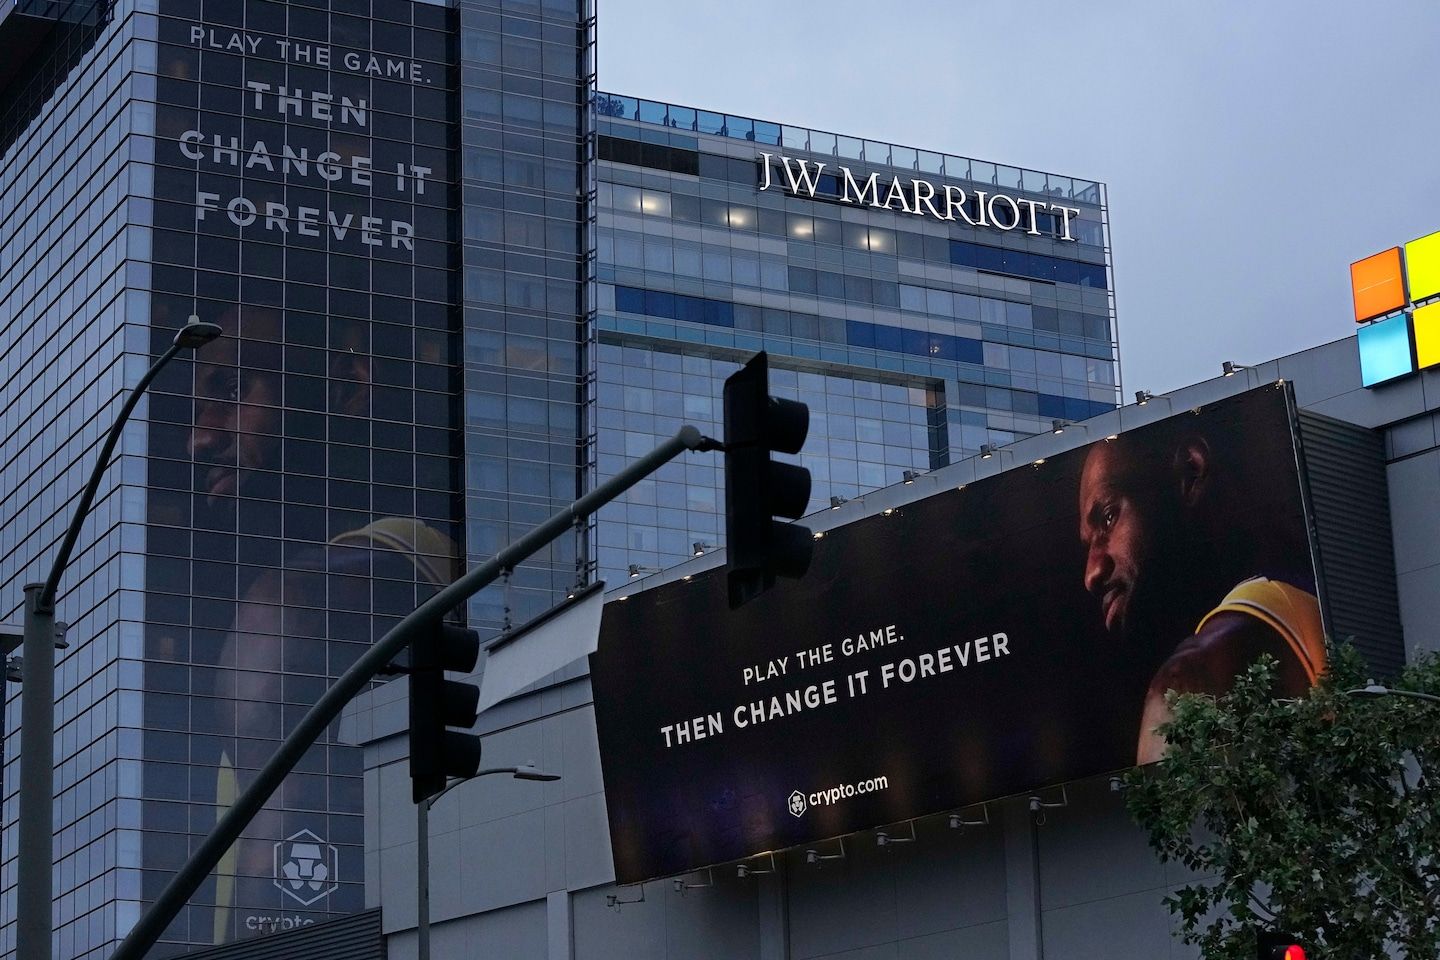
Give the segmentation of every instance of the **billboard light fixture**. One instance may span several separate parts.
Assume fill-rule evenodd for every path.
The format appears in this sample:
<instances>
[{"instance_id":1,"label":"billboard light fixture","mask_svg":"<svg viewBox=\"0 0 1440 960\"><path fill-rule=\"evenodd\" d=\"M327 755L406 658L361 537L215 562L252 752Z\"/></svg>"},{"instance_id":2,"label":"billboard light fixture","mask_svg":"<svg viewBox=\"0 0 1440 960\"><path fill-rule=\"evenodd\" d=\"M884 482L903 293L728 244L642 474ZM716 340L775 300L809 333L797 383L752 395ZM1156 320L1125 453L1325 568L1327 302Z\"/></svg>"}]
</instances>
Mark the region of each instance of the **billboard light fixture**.
<instances>
[{"instance_id":1,"label":"billboard light fixture","mask_svg":"<svg viewBox=\"0 0 1440 960\"><path fill-rule=\"evenodd\" d=\"M990 824L988 804L981 804L981 819L967 819L958 812L949 814L947 818L947 824L950 829L960 829L973 826L985 826Z\"/></svg>"},{"instance_id":2,"label":"billboard light fixture","mask_svg":"<svg viewBox=\"0 0 1440 960\"><path fill-rule=\"evenodd\" d=\"M1112 433L1104 438L1105 442L1118 440L1119 436L1120 435Z\"/></svg>"},{"instance_id":3,"label":"billboard light fixture","mask_svg":"<svg viewBox=\"0 0 1440 960\"><path fill-rule=\"evenodd\" d=\"M694 557L699 557L703 555L709 550L715 549L715 545L706 541L696 541L692 544Z\"/></svg>"},{"instance_id":4,"label":"billboard light fixture","mask_svg":"<svg viewBox=\"0 0 1440 960\"><path fill-rule=\"evenodd\" d=\"M1136 390L1135 397L1135 401L1137 405L1142 406L1146 405L1154 396L1149 390Z\"/></svg>"},{"instance_id":5,"label":"billboard light fixture","mask_svg":"<svg viewBox=\"0 0 1440 960\"><path fill-rule=\"evenodd\" d=\"M1063 434L1065 430L1071 427L1076 427L1086 431L1088 434L1088 425L1064 419L1054 419L1052 422L1052 434L1057 435Z\"/></svg>"},{"instance_id":6,"label":"billboard light fixture","mask_svg":"<svg viewBox=\"0 0 1440 960\"><path fill-rule=\"evenodd\" d=\"M896 513L895 508L887 507L881 511L882 516L889 517Z\"/></svg>"},{"instance_id":7,"label":"billboard light fixture","mask_svg":"<svg viewBox=\"0 0 1440 960\"><path fill-rule=\"evenodd\" d=\"M1037 467L1041 466L1046 462L1046 458L1040 457L1032 461L1032 466Z\"/></svg>"},{"instance_id":8,"label":"billboard light fixture","mask_svg":"<svg viewBox=\"0 0 1440 960\"><path fill-rule=\"evenodd\" d=\"M812 535L813 540L819 540L823 539L826 534L826 532L822 530L816 530Z\"/></svg>"},{"instance_id":9,"label":"billboard light fixture","mask_svg":"<svg viewBox=\"0 0 1440 960\"><path fill-rule=\"evenodd\" d=\"M748 877L776 873L777 869L772 851L761 855L767 858L769 863L768 868L757 867L748 862L737 863L736 872L737 878L744 879ZM751 860L759 860L758 856Z\"/></svg>"},{"instance_id":10,"label":"billboard light fixture","mask_svg":"<svg viewBox=\"0 0 1440 960\"><path fill-rule=\"evenodd\" d=\"M674 891L683 895L688 890L713 888L715 885L713 869L707 867L704 872L705 880L701 882L694 882L688 881L683 877L676 877L672 882Z\"/></svg>"},{"instance_id":11,"label":"billboard light fixture","mask_svg":"<svg viewBox=\"0 0 1440 960\"><path fill-rule=\"evenodd\" d=\"M639 564L628 564L628 574L629 578L634 579L646 575L661 572L658 568L648 566Z\"/></svg>"},{"instance_id":12,"label":"billboard light fixture","mask_svg":"<svg viewBox=\"0 0 1440 960\"><path fill-rule=\"evenodd\" d=\"M805 852L805 862L810 865L819 866L822 862L846 859L847 855L844 844L844 836L836 838L839 852L830 854L821 854L817 848L808 848Z\"/></svg>"},{"instance_id":13,"label":"billboard light fixture","mask_svg":"<svg viewBox=\"0 0 1440 960\"><path fill-rule=\"evenodd\" d=\"M1243 364L1230 361L1222 361L1222 376L1227 378L1233 376L1239 372L1251 369L1250 365Z\"/></svg>"},{"instance_id":14,"label":"billboard light fixture","mask_svg":"<svg viewBox=\"0 0 1440 960\"><path fill-rule=\"evenodd\" d=\"M896 835L888 829L880 829L875 832L876 845L883 848L899 844L916 842L918 838L915 833L914 821L907 821L909 835Z\"/></svg>"},{"instance_id":15,"label":"billboard light fixture","mask_svg":"<svg viewBox=\"0 0 1440 960\"><path fill-rule=\"evenodd\" d=\"M830 507L831 510L837 510L849 500L843 496L835 495L831 495L829 499Z\"/></svg>"},{"instance_id":16,"label":"billboard light fixture","mask_svg":"<svg viewBox=\"0 0 1440 960\"><path fill-rule=\"evenodd\" d=\"M993 457L996 449L993 444L985 443L980 446L980 459L989 459Z\"/></svg>"},{"instance_id":17,"label":"billboard light fixture","mask_svg":"<svg viewBox=\"0 0 1440 960\"><path fill-rule=\"evenodd\" d=\"M905 485L911 485L921 474L920 472L912 469L907 469L903 471L902 480Z\"/></svg>"}]
</instances>

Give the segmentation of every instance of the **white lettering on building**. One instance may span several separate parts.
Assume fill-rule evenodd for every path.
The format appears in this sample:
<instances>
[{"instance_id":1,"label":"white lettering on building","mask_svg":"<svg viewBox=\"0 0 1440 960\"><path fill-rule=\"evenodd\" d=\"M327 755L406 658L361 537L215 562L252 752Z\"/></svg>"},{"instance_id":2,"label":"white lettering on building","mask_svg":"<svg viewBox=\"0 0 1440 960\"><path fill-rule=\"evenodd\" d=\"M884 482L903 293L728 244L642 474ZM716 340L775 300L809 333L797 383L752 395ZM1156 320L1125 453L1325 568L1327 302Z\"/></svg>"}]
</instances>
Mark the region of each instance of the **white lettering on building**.
<instances>
[{"instance_id":1,"label":"white lettering on building","mask_svg":"<svg viewBox=\"0 0 1440 960\"><path fill-rule=\"evenodd\" d=\"M1054 218L1060 240L1075 241L1070 225L1081 209L1046 201L978 190L967 193L964 188L951 184L936 184L925 179L894 176L888 181L881 181L879 173L871 173L862 181L847 166L837 166L834 173L839 185L838 195L831 197L817 193L820 187L820 176L827 166L826 162L760 153L760 192L777 186L772 173L772 160L778 159L788 193L812 199L835 199L839 202L895 211L1008 232L1020 229L1032 236L1041 235L1039 214L1046 212Z\"/></svg>"}]
</instances>

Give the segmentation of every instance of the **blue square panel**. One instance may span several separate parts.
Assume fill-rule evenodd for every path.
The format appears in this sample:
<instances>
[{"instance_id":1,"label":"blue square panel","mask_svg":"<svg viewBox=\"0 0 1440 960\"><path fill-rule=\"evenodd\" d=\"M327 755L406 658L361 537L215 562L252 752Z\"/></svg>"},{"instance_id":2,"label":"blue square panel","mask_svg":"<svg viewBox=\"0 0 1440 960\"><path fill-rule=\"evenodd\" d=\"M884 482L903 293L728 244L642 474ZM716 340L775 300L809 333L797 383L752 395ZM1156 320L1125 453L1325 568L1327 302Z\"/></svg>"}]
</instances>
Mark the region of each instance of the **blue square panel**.
<instances>
[{"instance_id":1,"label":"blue square panel","mask_svg":"<svg viewBox=\"0 0 1440 960\"><path fill-rule=\"evenodd\" d=\"M1411 373L1414 369L1412 357L1408 315L1403 314L1358 328L1357 336L1363 386L1370 387Z\"/></svg>"}]
</instances>

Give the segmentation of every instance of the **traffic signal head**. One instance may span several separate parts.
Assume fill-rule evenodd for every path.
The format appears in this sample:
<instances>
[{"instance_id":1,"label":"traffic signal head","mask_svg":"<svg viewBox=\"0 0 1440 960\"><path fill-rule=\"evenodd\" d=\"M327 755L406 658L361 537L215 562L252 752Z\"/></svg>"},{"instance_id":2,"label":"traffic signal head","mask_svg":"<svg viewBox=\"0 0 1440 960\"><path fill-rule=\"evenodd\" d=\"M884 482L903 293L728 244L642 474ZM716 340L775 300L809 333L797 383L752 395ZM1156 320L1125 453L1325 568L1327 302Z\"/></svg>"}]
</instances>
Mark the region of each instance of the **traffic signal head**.
<instances>
[{"instance_id":1,"label":"traffic signal head","mask_svg":"<svg viewBox=\"0 0 1440 960\"><path fill-rule=\"evenodd\" d=\"M1257 954L1258 960L1307 960L1304 948L1291 936L1267 932L1260 932L1257 937Z\"/></svg>"},{"instance_id":2,"label":"traffic signal head","mask_svg":"<svg viewBox=\"0 0 1440 960\"><path fill-rule=\"evenodd\" d=\"M478 772L481 755L480 737L445 729L449 727L471 728L477 720L479 691L476 685L444 678L445 670L467 673L474 669L479 656L479 637L476 632L456 625L437 622L412 642L410 676L410 755L413 801L420 803L443 790L449 777L468 778Z\"/></svg>"},{"instance_id":3,"label":"traffic signal head","mask_svg":"<svg viewBox=\"0 0 1440 960\"><path fill-rule=\"evenodd\" d=\"M803 515L810 499L810 471L796 465L771 461L771 452L800 453L809 430L809 408L805 404L768 395L768 357L762 351L726 380L724 392L726 539L730 607L735 608L763 592L779 576L798 578L808 569L814 542L809 529L775 520L775 516L796 519Z\"/></svg>"}]
</instances>

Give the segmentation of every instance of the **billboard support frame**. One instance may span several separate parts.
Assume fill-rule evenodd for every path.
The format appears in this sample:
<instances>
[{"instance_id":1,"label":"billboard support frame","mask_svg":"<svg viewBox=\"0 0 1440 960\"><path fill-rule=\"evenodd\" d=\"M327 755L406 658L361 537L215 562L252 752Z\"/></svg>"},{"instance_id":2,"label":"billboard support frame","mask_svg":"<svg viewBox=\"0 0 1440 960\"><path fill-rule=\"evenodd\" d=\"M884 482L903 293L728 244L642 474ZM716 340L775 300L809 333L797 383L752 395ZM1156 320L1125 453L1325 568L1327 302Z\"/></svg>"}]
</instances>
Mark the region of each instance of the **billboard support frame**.
<instances>
[{"instance_id":1,"label":"billboard support frame","mask_svg":"<svg viewBox=\"0 0 1440 960\"><path fill-rule=\"evenodd\" d=\"M1315 589L1319 604L1321 623L1324 635L1332 641L1335 639L1331 613L1325 598L1329 595L1325 588L1325 572L1319 550L1319 533L1310 481L1306 466L1306 455L1298 405L1292 384L1283 378L1276 381L1276 388L1283 391L1300 490L1301 503L1311 563L1315 578Z\"/></svg>"}]
</instances>

